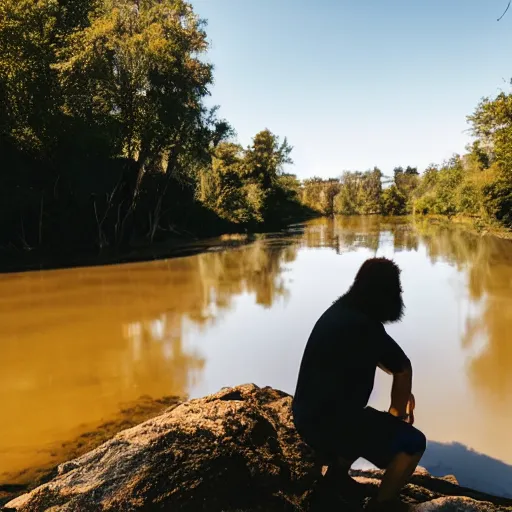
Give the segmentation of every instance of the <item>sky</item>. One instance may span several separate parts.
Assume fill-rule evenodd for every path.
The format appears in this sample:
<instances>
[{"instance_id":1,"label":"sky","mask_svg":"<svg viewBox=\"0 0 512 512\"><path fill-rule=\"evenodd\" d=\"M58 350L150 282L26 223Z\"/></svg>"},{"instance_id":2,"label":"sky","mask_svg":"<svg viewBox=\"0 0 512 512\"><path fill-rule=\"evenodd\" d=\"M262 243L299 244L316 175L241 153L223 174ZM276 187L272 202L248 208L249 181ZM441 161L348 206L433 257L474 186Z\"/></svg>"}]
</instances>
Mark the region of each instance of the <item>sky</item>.
<instances>
[{"instance_id":1,"label":"sky","mask_svg":"<svg viewBox=\"0 0 512 512\"><path fill-rule=\"evenodd\" d=\"M508 0L191 0L195 12L208 21L207 32L211 46L207 58L214 66L215 80L208 103L220 106L219 114L235 127L239 143L247 146L258 131L267 128L282 138L286 136L293 147L294 165L286 170L300 177L337 177L345 170L365 170L377 166L386 174L391 174L394 167L411 165L423 170L431 163L439 163L456 153L462 153L471 139L466 118L484 97L508 90L512 72L510 52L512 45L512 10L498 23L497 18L504 12Z\"/></svg>"}]
</instances>

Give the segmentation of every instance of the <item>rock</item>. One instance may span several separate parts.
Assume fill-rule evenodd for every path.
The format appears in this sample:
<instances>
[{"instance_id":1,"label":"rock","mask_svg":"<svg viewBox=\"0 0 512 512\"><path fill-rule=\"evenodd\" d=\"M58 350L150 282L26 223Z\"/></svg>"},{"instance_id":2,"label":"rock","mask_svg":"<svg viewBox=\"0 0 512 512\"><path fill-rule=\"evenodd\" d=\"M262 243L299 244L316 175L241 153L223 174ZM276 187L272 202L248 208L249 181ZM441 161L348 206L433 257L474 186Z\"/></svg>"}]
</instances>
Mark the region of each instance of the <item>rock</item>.
<instances>
[{"instance_id":1,"label":"rock","mask_svg":"<svg viewBox=\"0 0 512 512\"><path fill-rule=\"evenodd\" d=\"M453 484L458 485L459 485L459 483L457 479L454 475L447 475L442 477L440 477L444 480Z\"/></svg>"},{"instance_id":2,"label":"rock","mask_svg":"<svg viewBox=\"0 0 512 512\"><path fill-rule=\"evenodd\" d=\"M493 511L497 509L490 503L481 502L465 497L444 497L421 504L415 506L413 510L416 512L457 512L461 511L468 512L480 512Z\"/></svg>"},{"instance_id":3,"label":"rock","mask_svg":"<svg viewBox=\"0 0 512 512\"><path fill-rule=\"evenodd\" d=\"M70 461L62 464L58 466L58 473L59 475L63 475L71 471L80 467L79 464L75 461Z\"/></svg>"},{"instance_id":4,"label":"rock","mask_svg":"<svg viewBox=\"0 0 512 512\"><path fill-rule=\"evenodd\" d=\"M280 391L248 385L224 389L213 395L185 403L135 427L117 434L114 438L81 457L61 465L54 479L6 504L11 509L20 512L144 511L163 510L229 512L336 510L340 512L360 509L361 502L339 495L337 489L326 485L321 479L322 464L299 438L294 428L291 416L291 397ZM426 470L418 469L401 496L420 512L461 510L465 511L512 510L512 500L497 498L459 487L455 483L432 477ZM365 496L375 495L383 471L354 471L353 476L361 483Z\"/></svg>"},{"instance_id":5,"label":"rock","mask_svg":"<svg viewBox=\"0 0 512 512\"><path fill-rule=\"evenodd\" d=\"M430 474L427 470L427 469L421 466L418 466L415 471L414 474L414 476L430 476Z\"/></svg>"},{"instance_id":6,"label":"rock","mask_svg":"<svg viewBox=\"0 0 512 512\"><path fill-rule=\"evenodd\" d=\"M310 449L299 440L291 419L291 397L273 389L247 385L225 390L213 395L185 403L138 426L122 432L96 449L60 467L59 474L54 480L6 504L19 511L72 511L95 510L109 511L128 510L155 510L212 511L260 508L264 510L297 510L304 494L311 489L321 470Z\"/></svg>"}]
</instances>

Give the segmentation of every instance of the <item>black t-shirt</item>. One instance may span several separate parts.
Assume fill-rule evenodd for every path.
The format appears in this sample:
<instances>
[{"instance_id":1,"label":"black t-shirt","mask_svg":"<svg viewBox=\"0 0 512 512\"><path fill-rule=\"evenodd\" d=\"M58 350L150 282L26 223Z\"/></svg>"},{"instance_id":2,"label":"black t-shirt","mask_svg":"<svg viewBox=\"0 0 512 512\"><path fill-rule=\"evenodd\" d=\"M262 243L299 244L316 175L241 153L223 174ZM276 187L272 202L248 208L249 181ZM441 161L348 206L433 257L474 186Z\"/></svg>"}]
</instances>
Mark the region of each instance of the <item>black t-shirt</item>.
<instances>
[{"instance_id":1,"label":"black t-shirt","mask_svg":"<svg viewBox=\"0 0 512 512\"><path fill-rule=\"evenodd\" d=\"M410 366L410 361L400 347L386 332L382 323L371 319L363 313L346 306L342 300L333 304L321 317L316 324L310 336L303 356L293 403L294 420L297 425L318 425L335 422L342 425L364 408L367 404L373 388L376 369L379 364L392 373L398 373Z\"/></svg>"}]
</instances>

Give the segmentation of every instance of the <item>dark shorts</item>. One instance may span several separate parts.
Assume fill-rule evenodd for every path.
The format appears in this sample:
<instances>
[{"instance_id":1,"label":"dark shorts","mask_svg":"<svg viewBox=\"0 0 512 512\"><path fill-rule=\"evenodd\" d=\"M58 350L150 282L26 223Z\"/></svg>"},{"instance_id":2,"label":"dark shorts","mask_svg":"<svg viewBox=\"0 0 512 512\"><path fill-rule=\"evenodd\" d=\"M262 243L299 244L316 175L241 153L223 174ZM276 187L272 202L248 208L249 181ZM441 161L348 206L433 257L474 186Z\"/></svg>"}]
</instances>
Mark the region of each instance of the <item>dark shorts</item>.
<instances>
[{"instance_id":1,"label":"dark shorts","mask_svg":"<svg viewBox=\"0 0 512 512\"><path fill-rule=\"evenodd\" d=\"M386 468L398 453L406 453L410 455L423 452L426 447L426 439L423 433L411 425L385 412L378 411L368 406L359 414L343 421L343 425L332 422L324 426L315 425L307 426L298 426L298 430L304 441L326 460L336 460L339 456L352 461L362 457L381 469Z\"/></svg>"}]
</instances>

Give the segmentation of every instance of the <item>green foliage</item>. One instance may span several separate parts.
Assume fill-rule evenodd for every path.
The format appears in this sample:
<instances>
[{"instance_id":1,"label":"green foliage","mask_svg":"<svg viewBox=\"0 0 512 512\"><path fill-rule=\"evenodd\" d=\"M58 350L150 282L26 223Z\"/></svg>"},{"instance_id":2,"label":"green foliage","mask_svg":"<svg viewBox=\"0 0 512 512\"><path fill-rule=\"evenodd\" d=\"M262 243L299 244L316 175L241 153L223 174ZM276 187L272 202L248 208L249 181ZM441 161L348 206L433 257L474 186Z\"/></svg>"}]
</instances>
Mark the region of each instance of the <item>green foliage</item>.
<instances>
[{"instance_id":1,"label":"green foliage","mask_svg":"<svg viewBox=\"0 0 512 512\"><path fill-rule=\"evenodd\" d=\"M244 162L244 172L246 176L251 182L260 185L265 192L276 186L280 175L283 171L285 165L294 163L289 156L293 148L288 144L286 137L281 144L278 136L274 135L270 130L266 129L255 135L253 143L246 151Z\"/></svg>"},{"instance_id":2,"label":"green foliage","mask_svg":"<svg viewBox=\"0 0 512 512\"><path fill-rule=\"evenodd\" d=\"M0 4L0 80L2 95L2 109L4 109L2 123L2 133L13 139L17 145L31 151L43 151L45 146L50 142L47 132L57 112L58 104L54 99L58 94L55 74L50 71L55 59L53 44L57 34L57 20L59 7L56 2L41 0L36 2L28 0L3 0Z\"/></svg>"},{"instance_id":3,"label":"green foliage","mask_svg":"<svg viewBox=\"0 0 512 512\"><path fill-rule=\"evenodd\" d=\"M210 179L209 183L209 188L203 190L204 198L204 202L215 211L223 218L238 223L248 222L250 215L247 208L246 198L242 188L243 182L241 174L242 154L242 147L236 144L226 142L218 144L213 152L211 172L209 173Z\"/></svg>"},{"instance_id":4,"label":"green foliage","mask_svg":"<svg viewBox=\"0 0 512 512\"><path fill-rule=\"evenodd\" d=\"M262 223L275 216L275 212L288 202L298 202L299 182L294 175L283 173L284 165L291 163L290 153L292 149L285 140L281 143L278 137L267 129L256 134L251 146L244 150L241 146L228 142L219 143L212 151L212 163L211 168L203 170L200 198L221 217L237 224L253 224Z\"/></svg>"},{"instance_id":5,"label":"green foliage","mask_svg":"<svg viewBox=\"0 0 512 512\"><path fill-rule=\"evenodd\" d=\"M301 198L303 203L313 210L323 215L331 215L336 212L336 201L341 189L340 180L336 179L326 179L326 180L316 177L310 179L304 180L302 189Z\"/></svg>"},{"instance_id":6,"label":"green foliage","mask_svg":"<svg viewBox=\"0 0 512 512\"><path fill-rule=\"evenodd\" d=\"M414 213L422 215L426 215L434 213L436 202L435 196L431 193L420 196L420 197L414 201Z\"/></svg>"},{"instance_id":7,"label":"green foliage","mask_svg":"<svg viewBox=\"0 0 512 512\"><path fill-rule=\"evenodd\" d=\"M334 200L334 205L335 213L345 215L354 215L358 213L358 181L359 177L355 175L355 173L344 172L341 178L341 182L340 191Z\"/></svg>"},{"instance_id":8,"label":"green foliage","mask_svg":"<svg viewBox=\"0 0 512 512\"><path fill-rule=\"evenodd\" d=\"M439 167L431 166L420 176L416 167L395 168L392 185L383 191L381 170L346 172L336 179L313 178L302 182L284 170L291 164L291 146L267 129L256 134L250 146L244 149L234 141L235 131L226 120L218 118L217 108L209 109L204 104L213 80L213 69L204 56L209 48L204 23L185 0L1 0L0 9L0 149L3 158L0 173L0 246L16 250L42 249L74 252L117 245L126 249L135 244L150 243L190 231L207 234L221 230L256 228L315 213L333 215L430 213L448 215L465 214L512 227L512 96L504 93L481 102L469 119L476 139L463 157L456 156Z\"/></svg>"},{"instance_id":9,"label":"green foliage","mask_svg":"<svg viewBox=\"0 0 512 512\"><path fill-rule=\"evenodd\" d=\"M407 210L407 201L406 197L399 189L395 184L382 191L382 213L385 215L404 215Z\"/></svg>"},{"instance_id":10,"label":"green foliage","mask_svg":"<svg viewBox=\"0 0 512 512\"><path fill-rule=\"evenodd\" d=\"M64 109L67 114L99 128L107 127L111 138L110 145L129 158L137 160L139 172L138 179L139 184L146 164L157 155L166 156L175 164L183 152L190 152L189 145L193 145L204 122L202 99L208 92L207 86L212 82L212 68L201 57L208 47L202 21L197 18L189 4L181 0L146 0L137 10L132 0L111 2L106 1L94 14L90 26L71 34L59 54L59 63L55 65L65 97Z\"/></svg>"},{"instance_id":11,"label":"green foliage","mask_svg":"<svg viewBox=\"0 0 512 512\"><path fill-rule=\"evenodd\" d=\"M208 47L204 22L196 16L190 4L182 0L3 0L0 4L0 96L4 108L0 112L0 148L3 160L0 175L0 248L9 246L10 250L41 249L74 252L110 246L130 247L193 231L198 234L234 229L233 223L245 227L309 213L298 201L300 185L295 177L283 174L286 165L291 163L291 146L268 130L257 133L250 148L243 149L232 141L235 134L228 121L217 118L217 108L207 109L203 101L213 80L212 67L204 57Z\"/></svg>"},{"instance_id":12,"label":"green foliage","mask_svg":"<svg viewBox=\"0 0 512 512\"><path fill-rule=\"evenodd\" d=\"M472 216L486 221L497 222L508 227L512 226L512 96L501 92L495 99L486 98L477 107L475 111L468 119L472 126L473 134L477 139L468 148L468 153L461 158L457 155L438 169L433 166L426 170L414 194L414 209L416 213L425 214L431 213L451 216L458 214Z\"/></svg>"},{"instance_id":13,"label":"green foliage","mask_svg":"<svg viewBox=\"0 0 512 512\"><path fill-rule=\"evenodd\" d=\"M483 186L483 206L488 216L500 222L506 226L512 227L512 173L503 171L498 174L497 178Z\"/></svg>"},{"instance_id":14,"label":"green foliage","mask_svg":"<svg viewBox=\"0 0 512 512\"><path fill-rule=\"evenodd\" d=\"M410 213L412 210L412 205L413 195L419 184L420 179L417 168L409 166L404 171L402 167L398 167L394 169L394 185L400 193L405 199L405 205L403 213Z\"/></svg>"},{"instance_id":15,"label":"green foliage","mask_svg":"<svg viewBox=\"0 0 512 512\"><path fill-rule=\"evenodd\" d=\"M325 214L325 205L323 202L323 192L328 182L324 181L322 178L314 177L303 181L300 197L301 202L310 208L322 214Z\"/></svg>"},{"instance_id":16,"label":"green foliage","mask_svg":"<svg viewBox=\"0 0 512 512\"><path fill-rule=\"evenodd\" d=\"M457 211L469 216L477 216L481 213L484 193L482 189L475 180L472 180L468 175L456 189L455 202Z\"/></svg>"},{"instance_id":17,"label":"green foliage","mask_svg":"<svg viewBox=\"0 0 512 512\"><path fill-rule=\"evenodd\" d=\"M290 200L298 201L300 196L301 184L300 180L298 180L296 175L288 173L284 173L279 176L277 184L278 187L281 188Z\"/></svg>"},{"instance_id":18,"label":"green foliage","mask_svg":"<svg viewBox=\"0 0 512 512\"><path fill-rule=\"evenodd\" d=\"M357 180L358 187L357 200L357 212L361 214L377 214L381 212L381 199L382 187L381 183L382 173L378 168L374 168L372 171L368 171L360 175Z\"/></svg>"},{"instance_id":19,"label":"green foliage","mask_svg":"<svg viewBox=\"0 0 512 512\"><path fill-rule=\"evenodd\" d=\"M512 206L511 202L512 192L512 94L501 93L494 99L486 98L478 105L475 111L468 119L472 126L474 135L478 138L473 152L481 163L483 169L490 168L492 179L483 184L483 207L488 217L512 228Z\"/></svg>"}]
</instances>

